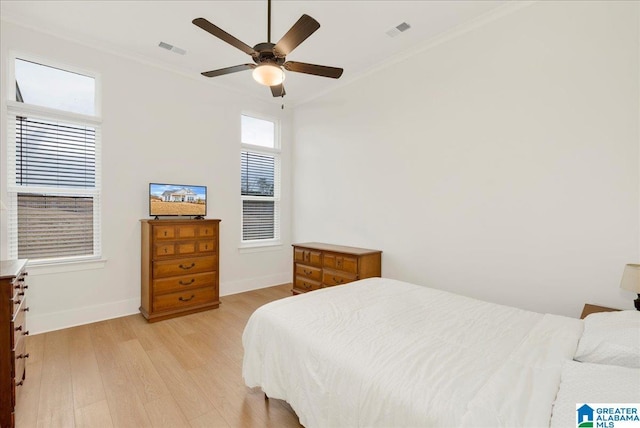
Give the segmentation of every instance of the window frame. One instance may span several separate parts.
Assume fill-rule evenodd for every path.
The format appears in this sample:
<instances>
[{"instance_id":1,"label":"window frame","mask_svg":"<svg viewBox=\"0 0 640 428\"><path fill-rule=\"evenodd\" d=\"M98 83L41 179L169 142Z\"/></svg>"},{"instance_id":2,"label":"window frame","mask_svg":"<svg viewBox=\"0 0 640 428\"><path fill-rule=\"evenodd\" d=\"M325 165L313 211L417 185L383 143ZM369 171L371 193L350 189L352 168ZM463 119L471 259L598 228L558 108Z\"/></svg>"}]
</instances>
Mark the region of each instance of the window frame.
<instances>
[{"instance_id":1,"label":"window frame","mask_svg":"<svg viewBox=\"0 0 640 428\"><path fill-rule=\"evenodd\" d=\"M240 160L242 157L242 153L246 152L270 156L274 158L274 196L264 196L242 195L242 189L240 193L240 228L239 232L240 240L240 248L245 249L280 246L282 244L281 239L281 178L282 158L280 121L272 116L268 116L252 112L242 111L239 118L240 144ZM274 238L268 239L243 240L244 218L244 200L249 201L274 201ZM244 143L242 141L242 116L247 116L252 118L271 122L274 126L274 148Z\"/></svg>"},{"instance_id":2,"label":"window frame","mask_svg":"<svg viewBox=\"0 0 640 428\"><path fill-rule=\"evenodd\" d=\"M102 189L101 183L102 175L101 155L102 143L101 129L102 125L101 108L102 102L102 83L100 73L24 52L10 51L7 60L7 96L4 113L6 126L6 152L5 163L6 193L8 197L8 254L10 258L18 258L18 208L17 204L18 194L44 194L54 196L85 196L93 198L93 255L67 256L55 258L29 259L29 266L47 266L58 265L65 270L78 270L73 265L81 261L84 266L79 268L83 270L90 266L98 268L104 266L102 257L101 209ZM35 186L25 186L16 184L16 145L15 130L11 125L15 122L13 117L17 115L23 115L30 118L56 121L95 128L95 186L90 188ZM69 72L86 76L94 79L94 115L87 115L16 101L16 63L18 59Z\"/></svg>"}]
</instances>

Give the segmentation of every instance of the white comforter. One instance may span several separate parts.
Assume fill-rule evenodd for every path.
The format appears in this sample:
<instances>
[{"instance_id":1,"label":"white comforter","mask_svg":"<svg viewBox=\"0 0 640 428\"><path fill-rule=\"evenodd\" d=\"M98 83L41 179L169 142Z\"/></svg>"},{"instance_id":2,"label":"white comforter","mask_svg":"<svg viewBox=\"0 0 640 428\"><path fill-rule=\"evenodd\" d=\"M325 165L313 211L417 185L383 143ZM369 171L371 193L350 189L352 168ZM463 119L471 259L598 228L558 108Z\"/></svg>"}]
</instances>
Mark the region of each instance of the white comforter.
<instances>
[{"instance_id":1,"label":"white comforter","mask_svg":"<svg viewBox=\"0 0 640 428\"><path fill-rule=\"evenodd\" d=\"M388 279L371 278L346 285L282 299L259 308L250 318L243 334L244 355L243 376L248 387L260 387L270 397L287 400L306 427L359 427L548 426L553 402L558 388L562 362L573 357L583 326L580 320L531 312L480 301L425 287Z\"/></svg>"}]
</instances>

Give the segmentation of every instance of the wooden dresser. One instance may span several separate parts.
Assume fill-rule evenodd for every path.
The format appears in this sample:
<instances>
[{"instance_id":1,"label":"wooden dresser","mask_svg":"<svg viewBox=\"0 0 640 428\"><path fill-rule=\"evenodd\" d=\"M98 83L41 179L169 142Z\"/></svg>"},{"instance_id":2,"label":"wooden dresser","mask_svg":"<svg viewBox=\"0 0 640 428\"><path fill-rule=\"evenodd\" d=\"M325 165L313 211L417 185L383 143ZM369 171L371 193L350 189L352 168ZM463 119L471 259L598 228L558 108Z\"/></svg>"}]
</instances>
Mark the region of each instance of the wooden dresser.
<instances>
[{"instance_id":1,"label":"wooden dresser","mask_svg":"<svg viewBox=\"0 0 640 428\"><path fill-rule=\"evenodd\" d=\"M219 307L219 220L206 219L196 220L152 220L142 219L141 307L140 311L147 320L152 322L200 311Z\"/></svg>"},{"instance_id":2,"label":"wooden dresser","mask_svg":"<svg viewBox=\"0 0 640 428\"><path fill-rule=\"evenodd\" d=\"M30 334L26 329L26 313L29 309L27 305L26 296L27 287L25 280L27 273L25 269L27 260L13 260L9 261L0 261L0 412L0 428L13 428L15 424L14 410L16 405L17 388L21 386L25 380L25 359L30 356L26 351L26 340L24 336Z\"/></svg>"},{"instance_id":3,"label":"wooden dresser","mask_svg":"<svg viewBox=\"0 0 640 428\"><path fill-rule=\"evenodd\" d=\"M580 318L583 319L587 316L593 313L606 312L610 312L619 311L619 309L590 304L585 304L582 312Z\"/></svg>"},{"instance_id":4,"label":"wooden dresser","mask_svg":"<svg viewBox=\"0 0 640 428\"><path fill-rule=\"evenodd\" d=\"M382 251L368 249L312 242L308 243L293 244L293 285L292 292L296 294L336 285L344 284L361 279L381 276L381 257Z\"/></svg>"}]
</instances>

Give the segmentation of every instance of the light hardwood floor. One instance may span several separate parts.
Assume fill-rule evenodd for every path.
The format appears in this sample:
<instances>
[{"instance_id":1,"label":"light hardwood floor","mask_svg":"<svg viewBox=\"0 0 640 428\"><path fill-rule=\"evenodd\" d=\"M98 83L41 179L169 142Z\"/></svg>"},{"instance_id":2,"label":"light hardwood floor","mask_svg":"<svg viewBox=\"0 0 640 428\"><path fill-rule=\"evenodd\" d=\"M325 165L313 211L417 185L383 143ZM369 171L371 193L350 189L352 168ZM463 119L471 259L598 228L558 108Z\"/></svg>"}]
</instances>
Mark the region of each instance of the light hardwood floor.
<instances>
[{"instance_id":1,"label":"light hardwood floor","mask_svg":"<svg viewBox=\"0 0 640 428\"><path fill-rule=\"evenodd\" d=\"M223 297L221 308L150 324L139 314L28 337L27 378L19 393L16 421L17 428L36 427L278 427L300 427L297 417L285 401L271 399L266 401L261 391L247 388L242 380L241 369L243 352L241 334L250 314L262 304L291 295L291 284L279 286Z\"/></svg>"}]
</instances>

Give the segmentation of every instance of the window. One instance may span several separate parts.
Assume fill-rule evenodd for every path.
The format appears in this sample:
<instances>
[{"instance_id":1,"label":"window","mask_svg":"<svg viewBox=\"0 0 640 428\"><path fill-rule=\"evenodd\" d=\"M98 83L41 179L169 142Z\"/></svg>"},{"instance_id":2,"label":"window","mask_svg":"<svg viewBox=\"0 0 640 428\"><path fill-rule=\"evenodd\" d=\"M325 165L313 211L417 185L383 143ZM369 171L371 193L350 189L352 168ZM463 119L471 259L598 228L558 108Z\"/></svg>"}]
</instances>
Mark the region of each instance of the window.
<instances>
[{"instance_id":1,"label":"window","mask_svg":"<svg viewBox=\"0 0 640 428\"><path fill-rule=\"evenodd\" d=\"M14 58L15 96L7 101L8 121L7 189L9 196L9 256L15 258L27 258L36 262L63 262L101 257L100 232L100 121L96 114L96 78L20 58Z\"/></svg>"},{"instance_id":2,"label":"window","mask_svg":"<svg viewBox=\"0 0 640 428\"><path fill-rule=\"evenodd\" d=\"M241 243L246 244L268 245L279 242L280 164L280 155L277 124L272 121L241 115L241 174L242 232Z\"/></svg>"}]
</instances>

